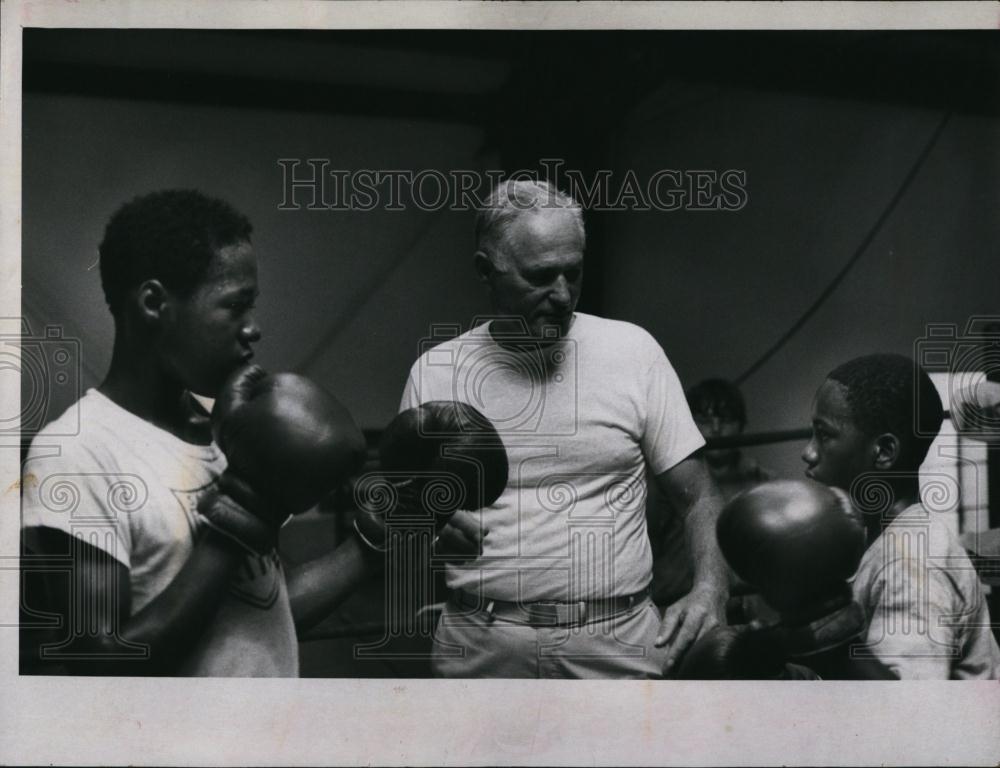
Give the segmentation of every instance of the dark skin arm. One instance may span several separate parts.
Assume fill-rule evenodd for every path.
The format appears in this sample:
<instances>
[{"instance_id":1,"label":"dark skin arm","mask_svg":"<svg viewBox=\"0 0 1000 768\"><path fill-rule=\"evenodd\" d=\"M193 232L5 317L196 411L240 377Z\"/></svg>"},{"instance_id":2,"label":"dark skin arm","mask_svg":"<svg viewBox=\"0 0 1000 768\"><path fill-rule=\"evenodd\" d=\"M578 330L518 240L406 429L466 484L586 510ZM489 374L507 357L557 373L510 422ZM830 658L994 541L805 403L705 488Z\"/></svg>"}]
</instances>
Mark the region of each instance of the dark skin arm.
<instances>
[{"instance_id":1,"label":"dark skin arm","mask_svg":"<svg viewBox=\"0 0 1000 768\"><path fill-rule=\"evenodd\" d=\"M294 623L299 636L321 622L371 574L381 567L381 555L368 549L354 536L349 536L345 541L328 554L291 568L287 571L286 580Z\"/></svg>"},{"instance_id":2,"label":"dark skin arm","mask_svg":"<svg viewBox=\"0 0 1000 768\"><path fill-rule=\"evenodd\" d=\"M61 646L54 651L71 674L147 675L170 674L190 650L217 609L227 589L232 573L243 557L243 551L210 529L200 533L189 559L171 583L154 599L133 615L128 568L104 552L55 529L33 528L25 531L26 547L38 554L63 558L68 564L70 580L52 573L45 576L45 608L60 617L60 627L54 640ZM31 656L37 661L41 648L31 649Z\"/></svg>"},{"instance_id":3,"label":"dark skin arm","mask_svg":"<svg viewBox=\"0 0 1000 768\"><path fill-rule=\"evenodd\" d=\"M664 671L668 672L677 662L686 649L712 627L725 622L725 604L728 594L728 572L716 540L716 522L722 506L722 499L702 458L696 455L688 458L655 478L674 509L684 514L686 537L694 569L693 587L688 594L667 608L655 644L659 646L668 645L669 651Z\"/></svg>"},{"instance_id":4,"label":"dark skin arm","mask_svg":"<svg viewBox=\"0 0 1000 768\"><path fill-rule=\"evenodd\" d=\"M300 636L321 622L366 579L380 573L384 566L383 554L370 550L353 535L328 554L289 569L286 578L292 613L297 632ZM460 510L456 512L440 531L434 549L436 556L457 559L472 557L482 552L482 537L485 533L471 514ZM429 568L429 562L414 567Z\"/></svg>"}]
</instances>

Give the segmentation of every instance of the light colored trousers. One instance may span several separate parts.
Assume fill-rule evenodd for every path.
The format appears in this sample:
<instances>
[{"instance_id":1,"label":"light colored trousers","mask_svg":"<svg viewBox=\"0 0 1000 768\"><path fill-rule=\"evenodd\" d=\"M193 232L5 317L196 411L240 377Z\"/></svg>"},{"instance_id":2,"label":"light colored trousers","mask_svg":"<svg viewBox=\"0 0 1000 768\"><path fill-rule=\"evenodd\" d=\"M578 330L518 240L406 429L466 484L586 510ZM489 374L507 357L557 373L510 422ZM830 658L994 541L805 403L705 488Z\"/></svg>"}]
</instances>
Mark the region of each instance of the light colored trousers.
<instances>
[{"instance_id":1,"label":"light colored trousers","mask_svg":"<svg viewBox=\"0 0 1000 768\"><path fill-rule=\"evenodd\" d=\"M661 617L658 608L647 598L625 612L592 623L568 627L536 627L495 618L491 622L486 611L465 609L448 602L441 615L434 634L432 670L435 677L452 678L524 678L547 679L583 678L633 679L661 679L667 648L655 648L653 643L659 629Z\"/></svg>"}]
</instances>

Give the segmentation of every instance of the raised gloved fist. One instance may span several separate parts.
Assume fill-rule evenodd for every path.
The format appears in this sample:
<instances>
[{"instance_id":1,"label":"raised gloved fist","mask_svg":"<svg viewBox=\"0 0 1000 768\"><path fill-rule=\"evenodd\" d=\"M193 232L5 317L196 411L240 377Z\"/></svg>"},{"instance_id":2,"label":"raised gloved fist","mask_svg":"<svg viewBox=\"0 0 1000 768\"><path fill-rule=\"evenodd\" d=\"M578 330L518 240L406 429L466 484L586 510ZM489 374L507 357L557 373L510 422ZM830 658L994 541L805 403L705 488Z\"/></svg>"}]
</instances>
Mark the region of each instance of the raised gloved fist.
<instances>
[{"instance_id":1,"label":"raised gloved fist","mask_svg":"<svg viewBox=\"0 0 1000 768\"><path fill-rule=\"evenodd\" d=\"M508 476L508 459L502 440L491 422L476 409L465 403L449 401L431 401L398 414L384 431L379 448L380 470L361 478L356 489L357 512L354 526L361 540L371 549L383 552L391 547L389 530L404 531L419 528L440 530L457 510L478 510L493 504L506 487Z\"/></svg>"},{"instance_id":2,"label":"raised gloved fist","mask_svg":"<svg viewBox=\"0 0 1000 768\"><path fill-rule=\"evenodd\" d=\"M209 525L253 552L269 552L276 544L278 530L290 515L305 512L362 467L365 455L365 439L346 409L332 396L305 377L287 373L271 375L256 365L236 371L223 387L212 413L213 436L229 463L215 487L200 500L199 511Z\"/></svg>"}]
</instances>

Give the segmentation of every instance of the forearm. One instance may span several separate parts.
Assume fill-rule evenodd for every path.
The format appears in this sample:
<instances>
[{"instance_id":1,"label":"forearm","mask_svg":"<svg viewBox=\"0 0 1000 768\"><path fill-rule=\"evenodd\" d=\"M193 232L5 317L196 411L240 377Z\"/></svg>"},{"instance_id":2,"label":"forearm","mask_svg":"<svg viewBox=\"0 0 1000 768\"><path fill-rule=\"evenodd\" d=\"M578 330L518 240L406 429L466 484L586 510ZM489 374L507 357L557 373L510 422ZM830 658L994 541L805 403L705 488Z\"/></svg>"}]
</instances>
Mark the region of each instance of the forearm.
<instances>
[{"instance_id":1,"label":"forearm","mask_svg":"<svg viewBox=\"0 0 1000 768\"><path fill-rule=\"evenodd\" d=\"M380 556L364 547L355 536L351 536L330 553L290 569L287 575L287 584L292 613L297 631L300 635L321 621L355 590L382 560Z\"/></svg>"},{"instance_id":2,"label":"forearm","mask_svg":"<svg viewBox=\"0 0 1000 768\"><path fill-rule=\"evenodd\" d=\"M702 459L696 455L688 458L656 477L657 483L671 507L679 512L684 520L685 538L693 568L693 588L700 590L709 589L723 594L728 591L728 569L718 547L716 529L717 521L723 505L723 500Z\"/></svg>"},{"instance_id":3,"label":"forearm","mask_svg":"<svg viewBox=\"0 0 1000 768\"><path fill-rule=\"evenodd\" d=\"M664 674L668 672L691 644L702 634L724 620L724 603L728 591L727 572L716 538L716 524L721 505L721 498L703 462L695 457L686 460L658 477L673 506L684 513L686 539L693 568L693 584L690 592L667 608L654 645L661 646L669 644L670 649L664 664Z\"/></svg>"},{"instance_id":4,"label":"forearm","mask_svg":"<svg viewBox=\"0 0 1000 768\"><path fill-rule=\"evenodd\" d=\"M143 657L129 653L117 655L112 648L106 648L109 658L98 663L93 671L106 674L146 675L169 672L186 656L216 612L228 588L232 573L245 555L243 551L211 530L205 530L199 537L190 557L181 570L166 588L140 610L119 624L118 642L147 649ZM107 637L102 644L109 646Z\"/></svg>"},{"instance_id":5,"label":"forearm","mask_svg":"<svg viewBox=\"0 0 1000 768\"><path fill-rule=\"evenodd\" d=\"M694 588L709 588L715 591L723 592L728 590L728 569L719 549L716 534L716 524L722 505L721 495L713 488L710 492L703 494L693 502L686 520L686 537L694 571L693 584Z\"/></svg>"}]
</instances>

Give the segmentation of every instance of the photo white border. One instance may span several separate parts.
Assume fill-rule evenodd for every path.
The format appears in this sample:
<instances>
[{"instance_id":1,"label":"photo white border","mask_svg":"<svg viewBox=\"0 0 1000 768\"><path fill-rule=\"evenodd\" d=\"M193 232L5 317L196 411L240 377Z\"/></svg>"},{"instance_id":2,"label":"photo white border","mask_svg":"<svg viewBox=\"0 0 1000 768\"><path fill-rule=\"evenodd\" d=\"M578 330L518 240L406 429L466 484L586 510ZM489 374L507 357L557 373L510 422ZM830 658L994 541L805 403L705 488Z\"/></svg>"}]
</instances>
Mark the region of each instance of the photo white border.
<instances>
[{"instance_id":1,"label":"photo white border","mask_svg":"<svg viewBox=\"0 0 1000 768\"><path fill-rule=\"evenodd\" d=\"M6 445L0 452L0 625L0 687L0 764L258 765L263 764L552 765L873 764L997 765L1000 760L1000 683L728 683L541 681L123 679L18 677L18 632L8 624L16 616L19 504L17 451ZM74 2L0 0L2 39L0 46L0 304L4 318L20 315L21 31L23 27L330 28L649 29L1000 29L1000 5L994 2L830 3L640 2L529 3L431 2L285 2L281 0ZM20 389L14 376L0 377L0 402L6 410L18 402Z\"/></svg>"}]
</instances>

